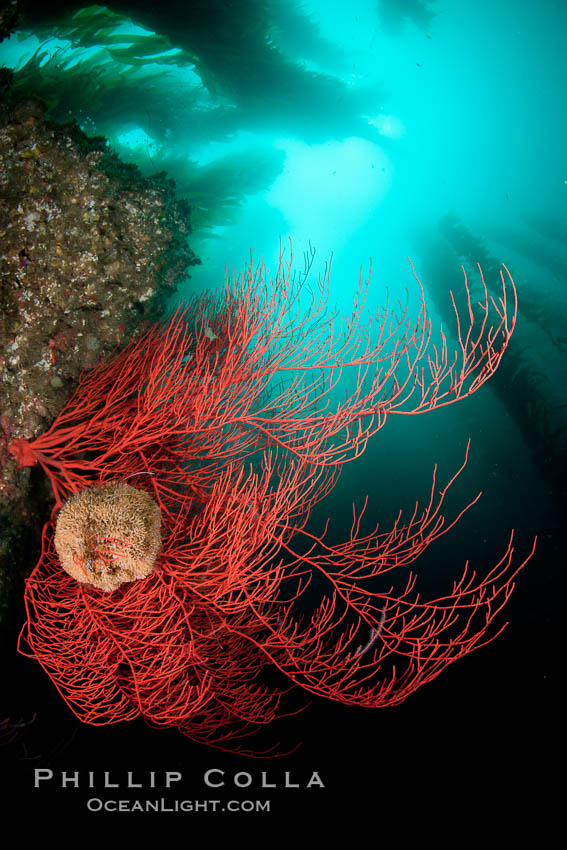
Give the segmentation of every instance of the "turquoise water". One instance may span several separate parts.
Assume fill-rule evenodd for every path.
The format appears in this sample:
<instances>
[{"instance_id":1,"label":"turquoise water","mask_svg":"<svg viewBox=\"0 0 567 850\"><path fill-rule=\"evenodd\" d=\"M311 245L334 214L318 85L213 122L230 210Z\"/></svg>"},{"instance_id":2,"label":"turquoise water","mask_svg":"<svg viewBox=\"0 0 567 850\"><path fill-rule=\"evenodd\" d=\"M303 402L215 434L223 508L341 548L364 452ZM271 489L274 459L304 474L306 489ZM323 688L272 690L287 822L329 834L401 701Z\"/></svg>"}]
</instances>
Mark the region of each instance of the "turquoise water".
<instances>
[{"instance_id":1,"label":"turquoise water","mask_svg":"<svg viewBox=\"0 0 567 850\"><path fill-rule=\"evenodd\" d=\"M220 286L225 274L241 268L251 254L274 268L281 240L291 238L298 262L311 243L316 249L315 270L333 255L330 300L349 313L359 278L373 264L370 307L384 302L386 286L394 297L418 298L408 256L425 287L434 325L448 322L449 288L459 289L462 263L474 277L474 262L481 262L492 287L498 282L498 265L504 261L515 279L520 304L518 326L502 375L463 403L420 417L393 417L371 444L363 460L346 467L339 487L312 520L315 532L330 514L336 540L348 533L353 502L359 507L368 493L367 525L388 528L401 509L408 511L428 497L433 466L439 464L439 483L447 481L462 463L468 438L472 439L469 463L446 506L450 517L483 489L483 500L417 565L432 588L456 579L468 558L482 572L505 551L510 529L516 529L519 552L526 554L536 533L541 538L537 554L522 575L507 616L511 624L503 638L445 673L446 683L423 690L399 715L410 725L425 715L435 736L455 727L459 711L495 746L502 741L495 730L505 715L511 728L542 712L554 677L552 624L557 616L556 568L562 556L561 519L565 503L567 297L566 26L565 3L472 2L275 2L239 4L241 31L194 24L189 8L172 21L151 4L115 4L134 22L111 20L115 43L80 44L80 27L70 41L70 22L39 26L32 14L19 35L0 45L0 58L22 72L40 43L43 67L53 70L54 117L74 116L88 133L103 133L117 151L147 174L166 168L195 210L190 245L202 261L175 298ZM352 773L359 763L349 752L367 745L375 756L383 750L371 732L381 721L357 718L368 737L350 727L346 712L331 718L342 725L331 743ZM64 84L87 62L101 71L92 97L78 97L76 87ZM170 40L156 43L156 54L139 65L116 50L153 38L152 31ZM271 39L271 62L254 50L256 21L262 20ZM310 727L316 753L324 751L324 734ZM393 734L405 740L400 721Z\"/></svg>"},{"instance_id":2,"label":"turquoise water","mask_svg":"<svg viewBox=\"0 0 567 850\"><path fill-rule=\"evenodd\" d=\"M202 69L191 63L176 67L166 61L172 50L160 54L161 64L132 65L102 45L74 47L69 39L42 39L43 67L62 70L52 89L60 99L59 114L71 113L86 128L105 133L115 148L149 172L167 166L188 198L199 183L198 206L212 211L206 232L196 226L192 242L204 265L193 273L194 284L215 288L226 266L240 268L251 249L271 263L277 255L279 237L291 235L299 255L311 241L322 259L335 254L334 295L347 298L370 255L377 269L376 284L403 288L410 280L405 257L410 254L419 266L420 242L446 213L454 213L520 276L535 273L520 238L541 239L533 218L564 218L567 188L562 141L565 135L564 82L564 3L548 1L538 5L508 2L388 3L400 16L376 12L376 1L348 3L240 3L244 27L246 10L266 5L277 60L260 75L259 58L234 44L226 62L228 79L210 81L205 70L218 71L222 55ZM95 102L63 89L64 69L84 68L89 60L100 73ZM9 65L30 55L40 42L32 35L22 42L16 35L0 49ZM125 39L113 49L128 47L135 36L150 38L150 30L117 20L112 24L113 37ZM178 53L200 48L189 17L186 32L180 19L176 33ZM418 26L402 12L423 6L433 10ZM247 65L241 79L230 79L242 64ZM227 203L214 211L215 192ZM136 85L137 100L129 98L129 81ZM281 91L284 79L298 88ZM71 33L61 24L59 36ZM308 78L310 70L325 77ZM291 64L297 76L285 74ZM222 226L223 212L231 222ZM122 84L111 72L122 73Z\"/></svg>"},{"instance_id":3,"label":"turquoise water","mask_svg":"<svg viewBox=\"0 0 567 850\"><path fill-rule=\"evenodd\" d=\"M452 430L464 415L495 426L475 464L491 464L489 445L503 464L499 435L508 430L505 445L527 439L530 458L538 455L541 439L564 442L567 423L562 405L565 364L567 174L564 161L565 109L564 4L428 2L282 3L237 3L232 12L221 3L206 4L200 16L189 3L183 14L145 2L117 4L112 12L96 6L78 14L30 11L19 32L1 46L0 55L51 103L54 118L76 118L87 133L104 133L113 147L148 174L165 167L193 208L191 246L202 260L176 297L219 287L225 275L241 270L251 253L274 269L281 243L291 238L298 262L311 244L316 248L315 273L333 256L330 301L349 314L360 276L373 263L369 308L385 303L386 287L395 299L409 290L415 306L418 292L406 257L410 257L425 288L434 327L448 322L449 290L460 288L462 262L470 271L482 261L494 293L501 261L514 275L520 298L520 319L507 377L521 373L516 395L524 395L539 382L530 414L528 400L513 410L513 424L489 387L463 407L420 422L411 444L429 445L431 457L449 456ZM382 444L408 459L412 448L386 428Z\"/></svg>"}]
</instances>

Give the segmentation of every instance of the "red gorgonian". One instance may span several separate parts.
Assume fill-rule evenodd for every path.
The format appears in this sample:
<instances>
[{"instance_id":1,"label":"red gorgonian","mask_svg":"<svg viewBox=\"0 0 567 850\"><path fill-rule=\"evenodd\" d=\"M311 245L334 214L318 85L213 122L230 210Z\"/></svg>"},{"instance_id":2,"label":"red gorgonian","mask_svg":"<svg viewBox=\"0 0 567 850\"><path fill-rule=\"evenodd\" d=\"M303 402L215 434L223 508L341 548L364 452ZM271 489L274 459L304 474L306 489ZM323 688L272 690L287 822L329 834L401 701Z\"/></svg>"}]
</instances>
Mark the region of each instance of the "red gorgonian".
<instances>
[{"instance_id":1,"label":"red gorgonian","mask_svg":"<svg viewBox=\"0 0 567 850\"><path fill-rule=\"evenodd\" d=\"M431 543L451 529L469 506L448 523L441 514L447 490L467 462L439 492L434 478L429 501L404 523L400 515L390 531L360 532L361 512L354 511L349 539L334 545L308 530L310 512L336 485L343 464L359 456L390 416L422 413L462 400L480 388L497 369L516 323L516 292L510 274L501 272L501 296L490 298L481 272L482 300L472 300L465 275L466 323L455 308L458 341L453 355L442 331L435 346L422 288L416 317L411 320L407 303L381 309L366 328L361 319L370 279L360 285L351 320L341 324L327 309L328 268L312 291L292 274L292 259L281 258L275 279L253 262L217 296L196 299L82 376L76 392L48 431L33 442L14 439L9 449L21 465L41 464L51 482L57 506L43 532L42 555L26 585L27 618L19 649L38 660L76 716L88 724L115 723L141 715L151 726L174 726L195 741L244 751L238 740L286 711L282 698L292 685L343 703L375 707L396 705L455 660L493 639L503 628L496 621L523 563L513 566L513 532L502 558L480 578L467 568L442 597L426 600L417 593L411 566ZM357 376L343 401L337 402L333 392L347 373ZM278 668L281 688L261 679L265 666ZM152 548L151 566L139 560Z\"/></svg>"}]
</instances>

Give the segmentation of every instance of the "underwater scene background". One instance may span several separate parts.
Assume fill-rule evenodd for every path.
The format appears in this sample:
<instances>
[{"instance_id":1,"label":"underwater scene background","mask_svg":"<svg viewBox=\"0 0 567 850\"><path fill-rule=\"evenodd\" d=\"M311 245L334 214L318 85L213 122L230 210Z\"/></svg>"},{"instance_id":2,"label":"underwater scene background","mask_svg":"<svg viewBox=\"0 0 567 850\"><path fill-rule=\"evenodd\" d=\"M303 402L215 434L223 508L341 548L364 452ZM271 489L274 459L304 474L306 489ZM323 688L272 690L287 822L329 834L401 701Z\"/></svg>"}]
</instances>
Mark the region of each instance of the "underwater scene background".
<instances>
[{"instance_id":1,"label":"underwater scene background","mask_svg":"<svg viewBox=\"0 0 567 850\"><path fill-rule=\"evenodd\" d=\"M444 323L451 344L451 292L463 296L461 265L474 280L478 262L493 285L504 262L516 284L519 302L518 325L499 370L487 385L462 402L421 416L393 416L357 460L345 465L338 485L310 518L310 531L319 535L330 516L330 542L349 538L353 503L360 509L367 495L366 532L378 523L384 529L428 499L434 465L442 485L461 467L470 437L468 465L447 496L444 513L450 520L482 490L482 498L416 564L422 593L431 595L451 588L467 561L481 575L503 556L512 528L518 563L538 544L499 620L509 625L497 639L451 666L397 707L371 710L315 699L303 713L277 721L263 733L267 747L276 740L291 754L267 761L202 747L173 731L148 729L141 720L96 728L78 723L38 665L16 653L16 638L23 619L22 584L40 554L37 534L8 577L3 613L2 766L14 793L13 811L56 812L74 820L91 819L87 799L133 796L129 790L88 789L88 771L122 782L130 770L149 790L149 772L182 771L184 789L159 789L163 799L271 799L271 812L162 812L160 818L204 818L213 831L237 820L253 831L274 820L304 816L318 823L372 821L379 835L407 819L432 831L494 817L503 824L513 805L516 824L556 812L549 772L560 736L556 697L565 506L567 301L566 6L561 0L539 2L428 0L257 0L163 3L117 0L100 7L70 0L48 3L1 3L3 38L0 49L4 103L28 120L75 124L113 159L114 177L128 187L141 212L112 256L124 279L121 296L98 288L95 276L81 292L65 294L77 316L90 303L109 313L106 335L88 324L86 349L77 358L68 335L56 336L38 310L30 348L51 345L50 363L70 357L61 381L50 382L51 406L21 427L46 426L81 370L128 337L142 321L204 290L219 291L226 274L236 276L252 256L274 270L290 239L299 275L307 255L315 276L331 260L330 303L349 316L360 279L372 269L367 308L419 295L408 256L424 289L434 328ZM46 207L31 209L25 174L14 179L9 146L4 156L3 242L20 226L29 240L11 259L27 272L43 244L50 244L50 274L66 283L86 251L81 232L73 240L48 243L59 225L40 227ZM164 243L154 222L151 190L137 181L159 173L171 232ZM2 343L14 344L10 260L4 246ZM53 183L69 169L57 131L49 130L56 153L49 178ZM212 768L225 771L226 787L205 790L202 774ZM61 789L61 771L80 772L81 787ZM22 402L6 382L2 415ZM53 771L54 781L33 789L35 768ZM25 507L21 529L47 520ZM240 771L252 775L250 788L233 786L231 778ZM16 497L20 481L5 478L7 504ZM25 485L38 496L40 472ZM326 787L306 787L315 771ZM30 154L31 166L47 167L40 155ZM262 771L276 787L262 790Z\"/></svg>"}]
</instances>

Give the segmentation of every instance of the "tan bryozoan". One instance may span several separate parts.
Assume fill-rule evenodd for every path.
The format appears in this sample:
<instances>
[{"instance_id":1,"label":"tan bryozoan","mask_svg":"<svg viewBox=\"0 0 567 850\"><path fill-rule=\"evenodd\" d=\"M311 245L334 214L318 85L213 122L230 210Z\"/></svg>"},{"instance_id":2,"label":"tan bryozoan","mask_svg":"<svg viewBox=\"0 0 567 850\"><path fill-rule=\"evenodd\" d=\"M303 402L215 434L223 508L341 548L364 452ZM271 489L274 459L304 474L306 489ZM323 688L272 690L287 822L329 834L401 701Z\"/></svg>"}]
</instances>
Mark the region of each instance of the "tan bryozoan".
<instances>
[{"instance_id":1,"label":"tan bryozoan","mask_svg":"<svg viewBox=\"0 0 567 850\"><path fill-rule=\"evenodd\" d=\"M65 504L58 515L54 543L63 569L79 582L86 583L107 592L113 591L123 583L145 578L153 572L161 543L161 519L158 505L146 492L121 482L112 482L104 485L87 488L72 496Z\"/></svg>"}]
</instances>

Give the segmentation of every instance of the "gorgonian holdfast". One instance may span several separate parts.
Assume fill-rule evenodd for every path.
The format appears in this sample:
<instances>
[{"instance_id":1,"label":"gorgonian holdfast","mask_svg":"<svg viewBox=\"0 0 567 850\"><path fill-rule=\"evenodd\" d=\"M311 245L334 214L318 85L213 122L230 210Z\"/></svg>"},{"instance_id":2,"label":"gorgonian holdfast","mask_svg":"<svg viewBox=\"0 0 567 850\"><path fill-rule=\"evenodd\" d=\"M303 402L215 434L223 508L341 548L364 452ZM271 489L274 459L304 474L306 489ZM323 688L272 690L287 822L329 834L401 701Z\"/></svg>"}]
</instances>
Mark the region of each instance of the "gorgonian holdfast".
<instances>
[{"instance_id":1,"label":"gorgonian holdfast","mask_svg":"<svg viewBox=\"0 0 567 850\"><path fill-rule=\"evenodd\" d=\"M445 335L434 346L423 291L415 320L409 317L408 303L379 310L370 328L361 324L370 278L360 284L351 319L337 329L337 316L327 312L328 267L302 306L308 287L292 274L292 259L281 256L276 278L252 261L241 277L225 283L221 294L194 300L82 376L76 392L48 431L33 441L13 440L10 449L21 465L40 463L51 481L56 503L52 519L44 528L41 558L26 585L27 621L20 637L20 651L37 659L77 717L90 724L109 724L141 716L152 726L174 726L194 740L247 752L236 740L286 712L283 698L291 682L308 692L350 704L381 707L397 704L452 662L493 639L504 627L494 622L511 593L520 565L513 565L513 531L502 558L481 579L467 568L445 596L424 601L415 589L416 576L407 569L432 542L451 529L477 497L448 524L441 513L447 490L468 461L438 493L435 476L428 504L404 524L400 515L389 532L362 533L355 509L348 541L337 545L313 534L307 525L312 510L336 485L342 464L359 456L389 416L423 413L464 399L483 385L497 369L516 323L516 290L507 269L501 275L501 296L490 299L480 271L483 298L473 303L465 274L467 323L457 314L457 348L451 356ZM125 520L97 514L101 494L119 492L127 516L141 499L147 515L135 533ZM64 556L52 528L84 496L83 539L67 535ZM343 403L334 404L330 395L347 370L357 377ZM307 588L315 574L326 587L307 615ZM275 665L285 683L279 688L262 682L260 670ZM137 567L143 549L152 563L147 570ZM400 590L391 582L394 569L402 574Z\"/></svg>"}]
</instances>

